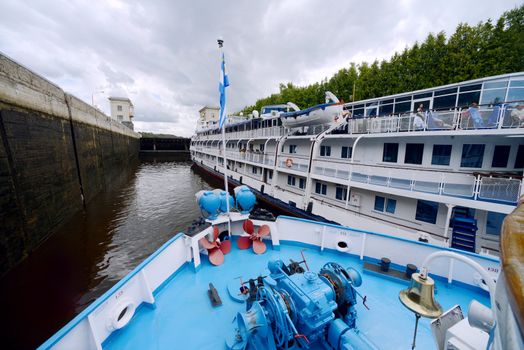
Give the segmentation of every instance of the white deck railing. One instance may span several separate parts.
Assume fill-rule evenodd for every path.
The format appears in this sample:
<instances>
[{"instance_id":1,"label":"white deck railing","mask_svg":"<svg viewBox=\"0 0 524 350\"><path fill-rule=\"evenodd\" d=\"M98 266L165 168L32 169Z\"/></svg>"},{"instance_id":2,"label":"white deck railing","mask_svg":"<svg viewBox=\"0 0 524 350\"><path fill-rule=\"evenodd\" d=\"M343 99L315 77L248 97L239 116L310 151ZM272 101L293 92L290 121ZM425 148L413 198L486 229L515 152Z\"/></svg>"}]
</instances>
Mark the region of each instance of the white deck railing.
<instances>
[{"instance_id":1,"label":"white deck railing","mask_svg":"<svg viewBox=\"0 0 524 350\"><path fill-rule=\"evenodd\" d=\"M421 192L486 201L495 201L513 204L517 202L520 192L521 180L510 177L506 178L458 173L442 173L429 170L406 169L400 168L378 167L374 165L334 163L326 161L314 160L313 165L313 174L336 178L346 181L369 184L417 192Z\"/></svg>"},{"instance_id":2,"label":"white deck railing","mask_svg":"<svg viewBox=\"0 0 524 350\"><path fill-rule=\"evenodd\" d=\"M438 110L426 112L417 118L417 112L411 112L385 116L371 117L356 119L350 119L331 133L336 134L358 134L381 133L403 132L416 131L420 132L431 131L486 129L503 129L524 127L522 123L511 116L515 107L504 105L499 106L482 106L478 108L478 118L474 118L470 113L468 108L457 108L449 110Z\"/></svg>"}]
</instances>

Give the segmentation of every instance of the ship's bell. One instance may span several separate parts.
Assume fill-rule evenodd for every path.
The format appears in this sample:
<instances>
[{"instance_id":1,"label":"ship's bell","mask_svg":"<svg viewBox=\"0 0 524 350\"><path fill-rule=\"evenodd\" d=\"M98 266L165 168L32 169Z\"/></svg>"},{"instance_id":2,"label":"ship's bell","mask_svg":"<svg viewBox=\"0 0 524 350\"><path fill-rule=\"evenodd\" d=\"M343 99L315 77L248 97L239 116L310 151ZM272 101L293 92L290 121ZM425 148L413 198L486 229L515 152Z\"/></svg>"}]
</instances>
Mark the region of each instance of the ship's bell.
<instances>
[{"instance_id":1,"label":"ship's bell","mask_svg":"<svg viewBox=\"0 0 524 350\"><path fill-rule=\"evenodd\" d=\"M413 273L411 279L411 285L408 289L402 290L399 294L399 298L403 305L414 313L426 318L436 318L442 315L443 311L441 305L434 299L434 280L425 274L421 273Z\"/></svg>"}]
</instances>

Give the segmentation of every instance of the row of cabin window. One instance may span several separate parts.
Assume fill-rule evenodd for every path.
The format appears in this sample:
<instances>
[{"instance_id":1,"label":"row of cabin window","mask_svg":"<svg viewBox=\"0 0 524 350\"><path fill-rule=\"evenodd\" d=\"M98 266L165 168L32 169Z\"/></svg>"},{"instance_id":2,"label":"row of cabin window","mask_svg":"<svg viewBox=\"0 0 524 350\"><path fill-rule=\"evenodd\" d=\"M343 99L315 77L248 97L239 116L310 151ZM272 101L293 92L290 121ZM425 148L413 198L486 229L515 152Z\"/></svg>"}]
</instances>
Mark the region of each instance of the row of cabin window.
<instances>
[{"instance_id":1,"label":"row of cabin window","mask_svg":"<svg viewBox=\"0 0 524 350\"><path fill-rule=\"evenodd\" d=\"M433 100L432 109L449 109L457 107L467 107L473 102L479 102L482 104L494 104L506 101L518 101L524 99L524 81L512 81L508 92L507 88L508 86L508 81L503 81L499 82L488 82L484 83L484 87L480 84L469 85L460 87L459 94L457 87L445 89L433 92L418 94L411 96L398 97L394 100L392 99L380 101L380 106L378 106L379 102L371 102L364 104L358 104L349 108L350 112L353 108L353 118L357 118L367 116L386 115L394 113L397 114L411 111L412 101L424 98ZM481 90L483 90L481 99Z\"/></svg>"},{"instance_id":2,"label":"row of cabin window","mask_svg":"<svg viewBox=\"0 0 524 350\"><path fill-rule=\"evenodd\" d=\"M433 224L436 224L438 213L439 203L430 201L422 200L418 200L417 203L415 218L416 220ZM491 235L500 235L500 231L503 221L506 216L505 214L492 212L488 212L486 222L486 234ZM378 200L378 204L382 203L383 206L383 197L376 196L375 201L375 210L377 210L377 198L382 198Z\"/></svg>"},{"instance_id":3,"label":"row of cabin window","mask_svg":"<svg viewBox=\"0 0 524 350\"><path fill-rule=\"evenodd\" d=\"M396 200L391 198L387 198L380 196L375 196L374 210L377 211L384 212L384 211L391 214L394 214L396 209Z\"/></svg>"},{"instance_id":4,"label":"row of cabin window","mask_svg":"<svg viewBox=\"0 0 524 350\"><path fill-rule=\"evenodd\" d=\"M341 200L343 201L347 200L348 192L347 187L339 185L337 185L335 189L335 197L337 200ZM327 196L328 191L327 190L327 184L320 182L316 181L318 182L315 182L315 193L318 194L322 195Z\"/></svg>"},{"instance_id":5,"label":"row of cabin window","mask_svg":"<svg viewBox=\"0 0 524 350\"><path fill-rule=\"evenodd\" d=\"M296 177L294 176L288 175L287 182L288 185L291 186L296 186ZM306 179L304 178L299 178L298 187L301 189L305 189Z\"/></svg>"},{"instance_id":6,"label":"row of cabin window","mask_svg":"<svg viewBox=\"0 0 524 350\"><path fill-rule=\"evenodd\" d=\"M340 158L344 158L348 159L352 157L352 147L350 146L343 146L342 145L341 150ZM320 156L325 157L330 157L331 155L331 146L321 146L320 149Z\"/></svg>"},{"instance_id":7,"label":"row of cabin window","mask_svg":"<svg viewBox=\"0 0 524 350\"><path fill-rule=\"evenodd\" d=\"M461 167L476 168L481 168L483 161L485 148L485 144L464 144L462 150ZM452 145L433 145L432 161L431 162L432 165L442 165L449 166L452 149ZM424 148L424 144L414 143L407 143L405 154L404 163L409 164L422 164ZM511 146L507 145L495 145L491 167L496 168L507 168ZM391 162L396 163L398 158L398 143L385 143L383 150L383 162ZM524 167L524 145L519 145L513 168L519 169Z\"/></svg>"}]
</instances>

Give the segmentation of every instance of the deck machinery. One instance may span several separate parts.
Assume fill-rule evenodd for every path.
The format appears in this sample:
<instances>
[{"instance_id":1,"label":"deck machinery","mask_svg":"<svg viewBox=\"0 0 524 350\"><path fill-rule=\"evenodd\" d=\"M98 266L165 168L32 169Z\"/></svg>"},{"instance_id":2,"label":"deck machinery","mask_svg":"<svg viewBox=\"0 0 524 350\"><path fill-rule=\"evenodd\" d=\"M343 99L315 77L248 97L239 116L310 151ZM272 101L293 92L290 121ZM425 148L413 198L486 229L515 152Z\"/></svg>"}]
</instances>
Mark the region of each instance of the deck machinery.
<instances>
[{"instance_id":1,"label":"deck machinery","mask_svg":"<svg viewBox=\"0 0 524 350\"><path fill-rule=\"evenodd\" d=\"M246 306L247 311L238 313L236 317L238 327L233 337L227 341L227 349L285 349L316 348L321 344L330 349L372 349L376 348L356 327L356 307L358 293L355 288L361 285L361 275L351 267L346 269L334 262L326 263L317 274L298 267L296 261L286 266L280 259L268 262L269 276L249 280L249 288L242 286L241 291L247 295Z\"/></svg>"}]
</instances>

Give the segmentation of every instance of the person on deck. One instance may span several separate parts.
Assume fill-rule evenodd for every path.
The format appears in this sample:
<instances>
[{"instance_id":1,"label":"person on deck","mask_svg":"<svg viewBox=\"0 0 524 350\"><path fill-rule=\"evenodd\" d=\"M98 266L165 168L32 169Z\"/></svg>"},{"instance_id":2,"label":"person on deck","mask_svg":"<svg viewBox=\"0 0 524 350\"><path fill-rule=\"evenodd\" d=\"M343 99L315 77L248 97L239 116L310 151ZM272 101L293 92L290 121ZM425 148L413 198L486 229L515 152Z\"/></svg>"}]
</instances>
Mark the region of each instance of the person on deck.
<instances>
[{"instance_id":1,"label":"person on deck","mask_svg":"<svg viewBox=\"0 0 524 350\"><path fill-rule=\"evenodd\" d=\"M473 122L474 129L475 128L480 128L484 127L483 120L480 114L479 108L477 102L473 102L469 108L468 109L469 116Z\"/></svg>"},{"instance_id":2,"label":"person on deck","mask_svg":"<svg viewBox=\"0 0 524 350\"><path fill-rule=\"evenodd\" d=\"M517 106L511 113L512 126L523 127L524 127L524 104L518 104Z\"/></svg>"},{"instance_id":3,"label":"person on deck","mask_svg":"<svg viewBox=\"0 0 524 350\"><path fill-rule=\"evenodd\" d=\"M420 104L417 110L417 112L413 120L413 125L415 130L420 130L424 129L425 125L425 117L424 108L423 104Z\"/></svg>"}]
</instances>

